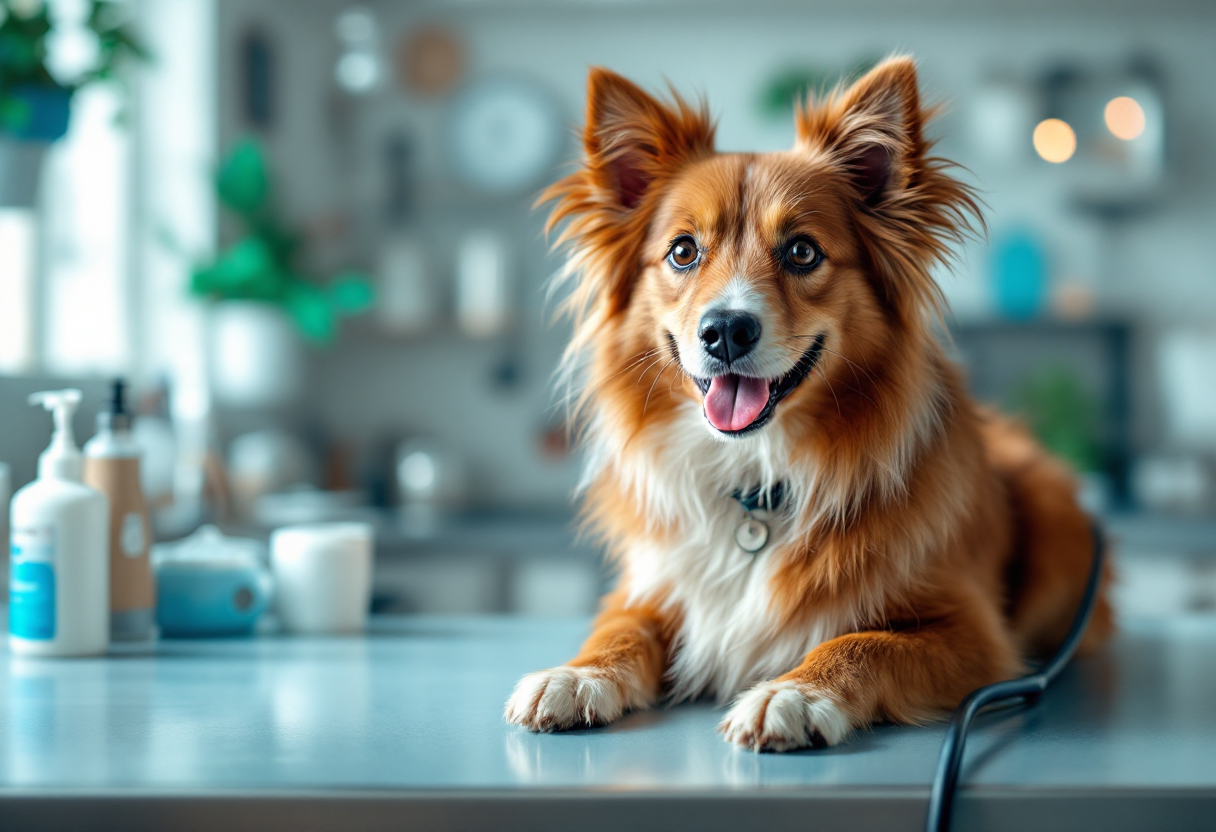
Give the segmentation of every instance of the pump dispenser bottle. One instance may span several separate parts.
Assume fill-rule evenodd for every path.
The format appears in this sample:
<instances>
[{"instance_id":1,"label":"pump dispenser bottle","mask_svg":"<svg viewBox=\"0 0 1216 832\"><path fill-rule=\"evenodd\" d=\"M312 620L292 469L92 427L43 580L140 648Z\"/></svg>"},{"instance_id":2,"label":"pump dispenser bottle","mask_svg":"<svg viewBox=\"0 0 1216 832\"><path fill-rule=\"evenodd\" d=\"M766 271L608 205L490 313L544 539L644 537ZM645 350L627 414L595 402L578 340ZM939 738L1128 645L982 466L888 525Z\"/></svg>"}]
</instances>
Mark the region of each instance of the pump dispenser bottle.
<instances>
[{"instance_id":1,"label":"pump dispenser bottle","mask_svg":"<svg viewBox=\"0 0 1216 832\"><path fill-rule=\"evenodd\" d=\"M109 502L109 632L113 641L141 641L153 637L155 612L155 583L149 557L151 534L149 511L140 483L141 449L132 436L132 417L125 402L125 383L118 379L112 384L110 405L97 416L98 433L84 446L84 483L105 494Z\"/></svg>"},{"instance_id":2,"label":"pump dispenser bottle","mask_svg":"<svg viewBox=\"0 0 1216 832\"><path fill-rule=\"evenodd\" d=\"M109 507L105 495L82 484L83 460L72 433L71 419L82 397L79 389L36 393L28 400L53 412L55 429L50 446L40 455L37 479L17 492L12 501L9 629L11 651L17 654L47 656L82 656L103 654L108 647L108 561Z\"/></svg>"}]
</instances>

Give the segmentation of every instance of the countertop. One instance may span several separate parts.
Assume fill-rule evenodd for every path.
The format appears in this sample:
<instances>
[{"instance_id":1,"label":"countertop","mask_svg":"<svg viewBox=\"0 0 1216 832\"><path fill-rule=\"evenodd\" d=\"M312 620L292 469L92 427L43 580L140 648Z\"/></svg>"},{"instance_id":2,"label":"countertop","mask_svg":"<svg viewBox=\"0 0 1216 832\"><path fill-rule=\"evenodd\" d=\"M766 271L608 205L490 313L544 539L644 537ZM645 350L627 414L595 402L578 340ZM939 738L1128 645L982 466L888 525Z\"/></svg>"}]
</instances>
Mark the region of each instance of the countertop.
<instances>
[{"instance_id":1,"label":"countertop","mask_svg":"<svg viewBox=\"0 0 1216 832\"><path fill-rule=\"evenodd\" d=\"M376 619L366 638L174 641L101 659L46 661L0 655L0 828L297 830L454 829L630 829L920 829L942 729L881 726L836 749L780 755L745 752L725 744L713 730L722 712L706 703L635 714L605 729L536 736L503 724L500 710L518 676L569 659L587 630L587 620L421 617ZM955 829L1216 829L1216 615L1124 622L1122 635L1104 653L1075 663L1034 709L984 715L970 744Z\"/></svg>"}]
</instances>

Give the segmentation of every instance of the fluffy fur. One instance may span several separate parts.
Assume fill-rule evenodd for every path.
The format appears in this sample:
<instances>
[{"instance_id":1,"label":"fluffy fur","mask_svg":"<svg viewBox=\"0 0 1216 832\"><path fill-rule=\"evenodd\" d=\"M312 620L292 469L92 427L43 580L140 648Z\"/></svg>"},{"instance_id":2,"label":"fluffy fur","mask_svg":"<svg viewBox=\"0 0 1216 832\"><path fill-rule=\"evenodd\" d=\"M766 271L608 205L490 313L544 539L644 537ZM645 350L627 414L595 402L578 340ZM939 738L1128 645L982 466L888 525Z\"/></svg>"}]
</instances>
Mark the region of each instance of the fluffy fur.
<instances>
[{"instance_id":1,"label":"fluffy fur","mask_svg":"<svg viewBox=\"0 0 1216 832\"><path fill-rule=\"evenodd\" d=\"M932 331L942 298L932 275L978 214L972 192L929 152L913 61L896 56L852 85L798 109L796 147L771 154L717 154L709 115L676 96L662 103L614 73L590 72L584 165L545 194L569 252L570 306L575 330L565 364L572 406L586 430L585 516L619 565L620 577L581 652L568 665L524 677L507 704L507 720L539 732L602 724L660 701L712 696L734 703L720 726L727 741L760 751L831 745L875 721L920 722L943 715L973 688L1020 673L1026 658L1060 642L1082 593L1091 551L1090 533L1067 469L1044 453L1022 429L974 406ZM760 427L737 434L717 430L706 417L704 390L711 378L730 374L764 380L801 379ZM763 326L753 351L722 366L701 342L704 315L721 309L752 314ZM744 552L732 536L745 515L733 492L782 486L785 499L767 519L771 540L759 553ZM809 240L823 258L807 270L791 266L789 245ZM1086 647L1098 644L1113 627L1104 597L1087 632ZM696 241L697 261L681 271L669 257L679 239ZM814 343L823 345L809 375L802 374Z\"/></svg>"}]
</instances>

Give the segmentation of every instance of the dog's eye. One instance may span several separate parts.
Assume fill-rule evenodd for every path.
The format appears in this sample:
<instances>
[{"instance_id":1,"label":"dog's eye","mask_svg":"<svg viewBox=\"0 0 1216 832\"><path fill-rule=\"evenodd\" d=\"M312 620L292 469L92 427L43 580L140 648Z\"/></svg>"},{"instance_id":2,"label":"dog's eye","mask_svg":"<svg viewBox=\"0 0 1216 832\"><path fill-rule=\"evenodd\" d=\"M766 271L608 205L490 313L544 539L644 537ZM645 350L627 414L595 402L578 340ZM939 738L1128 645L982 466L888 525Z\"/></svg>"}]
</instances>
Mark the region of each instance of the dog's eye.
<instances>
[{"instance_id":1,"label":"dog's eye","mask_svg":"<svg viewBox=\"0 0 1216 832\"><path fill-rule=\"evenodd\" d=\"M667 261L676 271L683 271L689 269L697 263L700 257L700 253L695 240L689 236L685 235L674 240L668 254Z\"/></svg>"},{"instance_id":2,"label":"dog's eye","mask_svg":"<svg viewBox=\"0 0 1216 832\"><path fill-rule=\"evenodd\" d=\"M795 269L801 271L807 271L815 267L822 260L822 254L813 242L805 238L800 238L793 241L786 247L784 255L787 263Z\"/></svg>"}]
</instances>

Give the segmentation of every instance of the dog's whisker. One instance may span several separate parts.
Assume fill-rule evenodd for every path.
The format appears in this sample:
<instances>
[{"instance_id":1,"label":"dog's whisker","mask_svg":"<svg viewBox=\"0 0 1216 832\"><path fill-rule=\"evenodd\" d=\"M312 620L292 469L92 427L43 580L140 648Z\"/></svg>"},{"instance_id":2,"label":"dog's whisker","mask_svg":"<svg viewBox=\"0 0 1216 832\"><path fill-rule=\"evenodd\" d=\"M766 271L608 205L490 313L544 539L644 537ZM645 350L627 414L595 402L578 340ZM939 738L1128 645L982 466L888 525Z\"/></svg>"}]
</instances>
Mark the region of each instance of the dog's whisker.
<instances>
[{"instance_id":1,"label":"dog's whisker","mask_svg":"<svg viewBox=\"0 0 1216 832\"><path fill-rule=\"evenodd\" d=\"M827 385L834 398L837 408L839 417L843 418L843 413L841 408L839 399L826 373L820 368L812 368L812 372L818 369L819 375Z\"/></svg>"},{"instance_id":2,"label":"dog's whisker","mask_svg":"<svg viewBox=\"0 0 1216 832\"><path fill-rule=\"evenodd\" d=\"M671 384L669 386L669 393L673 391L676 384L686 377L689 377L681 364L677 364L676 371Z\"/></svg>"},{"instance_id":3,"label":"dog's whisker","mask_svg":"<svg viewBox=\"0 0 1216 832\"><path fill-rule=\"evenodd\" d=\"M662 375L673 362L676 362L677 358L673 357L666 362L659 371L651 385L648 391L643 407L642 415L644 417L647 411L649 400L653 392L655 386Z\"/></svg>"},{"instance_id":4,"label":"dog's whisker","mask_svg":"<svg viewBox=\"0 0 1216 832\"><path fill-rule=\"evenodd\" d=\"M610 381L615 379L649 359L655 358L660 351L660 348L652 348L637 357L622 369L604 381Z\"/></svg>"},{"instance_id":5,"label":"dog's whisker","mask_svg":"<svg viewBox=\"0 0 1216 832\"><path fill-rule=\"evenodd\" d=\"M637 368L647 357L643 357L624 368L602 380L601 384L606 384L615 380L626 374L631 370ZM652 358L651 360L656 360Z\"/></svg>"},{"instance_id":6,"label":"dog's whisker","mask_svg":"<svg viewBox=\"0 0 1216 832\"><path fill-rule=\"evenodd\" d=\"M841 353L821 345L820 350L827 353L837 356L849 364L855 371L859 369L872 381L877 381L868 367L863 367ZM815 339L819 337L818 335L791 335L781 339L781 341L790 341L798 339Z\"/></svg>"},{"instance_id":7,"label":"dog's whisker","mask_svg":"<svg viewBox=\"0 0 1216 832\"><path fill-rule=\"evenodd\" d=\"M640 354L627 364L621 372L626 372L649 359L655 357L659 352L658 348L653 348Z\"/></svg>"},{"instance_id":8,"label":"dog's whisker","mask_svg":"<svg viewBox=\"0 0 1216 832\"><path fill-rule=\"evenodd\" d=\"M653 358L641 372L638 377L637 381L635 383L635 387L639 387L651 370L662 362L663 357L660 355ZM662 373L661 369L659 373L656 377L656 380Z\"/></svg>"},{"instance_id":9,"label":"dog's whisker","mask_svg":"<svg viewBox=\"0 0 1216 832\"><path fill-rule=\"evenodd\" d=\"M858 368L873 382L877 382L871 373L843 355L833 350L822 348L824 352L837 356L849 364L856 383L856 387L845 385L845 389L855 393L865 399L877 408L885 415L889 415L886 408L863 390L860 379L857 375ZM820 366L819 371L821 377L831 386L825 371ZM796 360L801 353L786 349L787 353ZM806 336L790 336L790 338L801 338Z\"/></svg>"},{"instance_id":10,"label":"dog's whisker","mask_svg":"<svg viewBox=\"0 0 1216 832\"><path fill-rule=\"evenodd\" d=\"M828 349L824 348L823 351L836 356L847 362L852 369L855 375L859 369L873 382L877 381L872 373L868 368L862 367L841 353Z\"/></svg>"}]
</instances>

